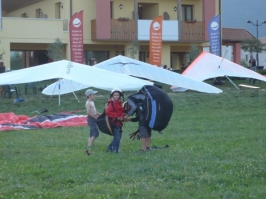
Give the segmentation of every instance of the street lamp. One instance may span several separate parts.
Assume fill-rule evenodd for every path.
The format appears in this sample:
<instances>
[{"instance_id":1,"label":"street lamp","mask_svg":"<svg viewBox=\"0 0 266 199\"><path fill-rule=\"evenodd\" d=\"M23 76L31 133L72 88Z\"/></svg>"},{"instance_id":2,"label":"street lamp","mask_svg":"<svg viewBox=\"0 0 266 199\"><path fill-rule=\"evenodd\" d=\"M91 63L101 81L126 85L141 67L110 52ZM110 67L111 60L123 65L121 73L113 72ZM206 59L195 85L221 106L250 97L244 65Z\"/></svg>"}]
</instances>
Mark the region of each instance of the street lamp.
<instances>
[{"instance_id":1,"label":"street lamp","mask_svg":"<svg viewBox=\"0 0 266 199\"><path fill-rule=\"evenodd\" d=\"M264 24L266 24L266 21L264 21L259 24L258 25L258 20L256 20L256 24L255 24L249 20L248 19L247 23L251 23L252 25L256 26L256 30L257 36L256 34L258 40L258 27ZM256 55L257 62L257 66L259 66L259 62L258 53Z\"/></svg>"}]
</instances>

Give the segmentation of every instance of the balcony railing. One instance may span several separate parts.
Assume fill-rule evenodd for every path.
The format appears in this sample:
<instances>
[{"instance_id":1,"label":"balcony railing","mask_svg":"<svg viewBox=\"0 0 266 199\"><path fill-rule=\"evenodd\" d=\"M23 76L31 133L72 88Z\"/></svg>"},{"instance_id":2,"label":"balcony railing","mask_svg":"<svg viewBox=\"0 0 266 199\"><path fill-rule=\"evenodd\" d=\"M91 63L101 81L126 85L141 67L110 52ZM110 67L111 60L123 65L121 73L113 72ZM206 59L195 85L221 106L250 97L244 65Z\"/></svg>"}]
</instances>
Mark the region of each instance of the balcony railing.
<instances>
[{"instance_id":1,"label":"balcony railing","mask_svg":"<svg viewBox=\"0 0 266 199\"><path fill-rule=\"evenodd\" d=\"M204 22L195 21L191 22L189 22L179 21L179 42L200 42L205 41L205 39ZM135 39L135 21L133 20L125 20L111 19L111 35L109 39L111 41L131 41ZM102 40L97 37L96 23L96 19L91 21L91 36L92 40L96 41L97 40Z\"/></svg>"},{"instance_id":2,"label":"balcony railing","mask_svg":"<svg viewBox=\"0 0 266 199\"><path fill-rule=\"evenodd\" d=\"M127 41L131 41L135 39L135 20L118 20L112 19L111 22L111 39L114 40Z\"/></svg>"},{"instance_id":3,"label":"balcony railing","mask_svg":"<svg viewBox=\"0 0 266 199\"><path fill-rule=\"evenodd\" d=\"M110 40L113 41L130 41L135 39L135 22L134 20L124 19L111 19L111 36ZM96 20L92 20L91 23L91 39L94 40L100 40L97 35L96 24Z\"/></svg>"},{"instance_id":4,"label":"balcony railing","mask_svg":"<svg viewBox=\"0 0 266 199\"><path fill-rule=\"evenodd\" d=\"M204 22L200 22L190 21L192 22L179 21L180 30L179 34L179 40L182 41L204 41L205 39Z\"/></svg>"}]
</instances>

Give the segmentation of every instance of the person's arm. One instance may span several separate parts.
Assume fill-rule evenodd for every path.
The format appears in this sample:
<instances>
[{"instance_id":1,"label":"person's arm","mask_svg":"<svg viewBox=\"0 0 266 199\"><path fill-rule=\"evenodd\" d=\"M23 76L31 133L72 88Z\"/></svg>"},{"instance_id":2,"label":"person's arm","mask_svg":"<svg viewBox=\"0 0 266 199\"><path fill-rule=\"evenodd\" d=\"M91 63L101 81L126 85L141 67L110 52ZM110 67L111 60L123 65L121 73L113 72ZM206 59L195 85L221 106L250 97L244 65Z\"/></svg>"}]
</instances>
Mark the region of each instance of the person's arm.
<instances>
[{"instance_id":1,"label":"person's arm","mask_svg":"<svg viewBox=\"0 0 266 199\"><path fill-rule=\"evenodd\" d=\"M125 123L126 122L130 122L128 121L133 122L138 122L140 119L140 117L136 115L134 116L136 117L129 118L129 117L127 114L124 118Z\"/></svg>"},{"instance_id":2,"label":"person's arm","mask_svg":"<svg viewBox=\"0 0 266 199\"><path fill-rule=\"evenodd\" d=\"M130 118L130 121L133 122L138 122L140 118L140 117L137 116L133 118Z\"/></svg>"}]
</instances>

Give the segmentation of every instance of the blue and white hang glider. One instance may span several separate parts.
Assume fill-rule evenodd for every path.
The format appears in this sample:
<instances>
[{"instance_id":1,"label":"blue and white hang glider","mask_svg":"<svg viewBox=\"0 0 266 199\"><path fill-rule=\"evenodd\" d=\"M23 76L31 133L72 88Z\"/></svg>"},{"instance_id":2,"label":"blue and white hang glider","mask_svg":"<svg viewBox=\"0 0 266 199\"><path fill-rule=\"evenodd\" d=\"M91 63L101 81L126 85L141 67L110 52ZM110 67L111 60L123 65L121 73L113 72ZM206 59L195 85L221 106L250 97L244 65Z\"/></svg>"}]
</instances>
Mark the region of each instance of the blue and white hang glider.
<instances>
[{"instance_id":1,"label":"blue and white hang glider","mask_svg":"<svg viewBox=\"0 0 266 199\"><path fill-rule=\"evenodd\" d=\"M178 87L182 87L188 89L201 92L210 93L221 93L222 90L203 82L179 74L150 64L133 59L120 55L95 65L94 67L114 72L138 77L148 79L154 81L159 82L170 85L174 85Z\"/></svg>"}]
</instances>

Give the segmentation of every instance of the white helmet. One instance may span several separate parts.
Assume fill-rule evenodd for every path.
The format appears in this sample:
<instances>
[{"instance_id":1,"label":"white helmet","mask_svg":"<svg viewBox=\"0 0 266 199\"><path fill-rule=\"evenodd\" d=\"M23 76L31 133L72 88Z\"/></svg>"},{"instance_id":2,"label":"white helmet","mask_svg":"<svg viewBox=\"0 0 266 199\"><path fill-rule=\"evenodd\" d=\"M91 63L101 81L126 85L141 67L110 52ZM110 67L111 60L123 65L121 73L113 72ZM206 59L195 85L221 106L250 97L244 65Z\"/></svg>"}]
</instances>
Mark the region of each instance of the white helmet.
<instances>
[{"instance_id":1,"label":"white helmet","mask_svg":"<svg viewBox=\"0 0 266 199\"><path fill-rule=\"evenodd\" d=\"M118 88L114 88L113 90L112 88L111 95L112 96L114 92L119 92L121 97L122 93L122 91Z\"/></svg>"}]
</instances>

